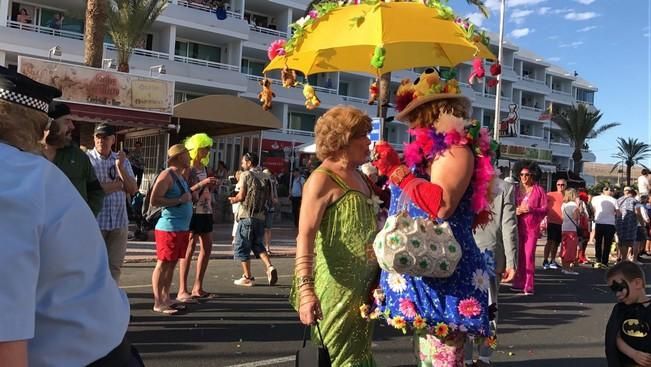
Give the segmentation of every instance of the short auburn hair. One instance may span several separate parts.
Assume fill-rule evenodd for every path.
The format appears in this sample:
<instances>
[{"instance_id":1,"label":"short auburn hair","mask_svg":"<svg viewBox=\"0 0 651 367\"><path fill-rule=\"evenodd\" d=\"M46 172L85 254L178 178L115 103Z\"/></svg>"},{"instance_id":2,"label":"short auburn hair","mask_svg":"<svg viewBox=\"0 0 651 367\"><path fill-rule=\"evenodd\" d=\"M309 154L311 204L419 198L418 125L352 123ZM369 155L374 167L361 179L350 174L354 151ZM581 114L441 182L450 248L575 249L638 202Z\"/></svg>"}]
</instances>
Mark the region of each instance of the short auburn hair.
<instances>
[{"instance_id":1,"label":"short auburn hair","mask_svg":"<svg viewBox=\"0 0 651 367\"><path fill-rule=\"evenodd\" d=\"M326 159L335 157L337 153L349 145L352 139L363 137L371 132L371 118L363 111L353 107L340 105L330 109L317 120L315 128L315 134L316 154L318 159L322 161Z\"/></svg>"},{"instance_id":2,"label":"short auburn hair","mask_svg":"<svg viewBox=\"0 0 651 367\"><path fill-rule=\"evenodd\" d=\"M467 119L469 118L469 112L467 109L465 104L456 99L451 99L445 100L437 100L429 103L425 103L407 114L406 120L410 122L420 122L421 127L426 127L434 123L438 120L441 113L450 114L458 118Z\"/></svg>"}]
</instances>

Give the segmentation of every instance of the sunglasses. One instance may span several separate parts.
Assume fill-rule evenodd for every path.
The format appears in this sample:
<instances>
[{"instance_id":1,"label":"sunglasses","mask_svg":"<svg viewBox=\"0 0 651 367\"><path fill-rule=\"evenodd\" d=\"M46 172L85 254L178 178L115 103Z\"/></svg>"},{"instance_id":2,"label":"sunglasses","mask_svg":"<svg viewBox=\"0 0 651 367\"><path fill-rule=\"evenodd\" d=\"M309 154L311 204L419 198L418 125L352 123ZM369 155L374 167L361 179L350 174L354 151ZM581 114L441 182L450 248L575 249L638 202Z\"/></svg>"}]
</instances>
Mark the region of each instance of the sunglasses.
<instances>
[{"instance_id":1,"label":"sunglasses","mask_svg":"<svg viewBox=\"0 0 651 367\"><path fill-rule=\"evenodd\" d=\"M617 293L625 290L628 289L628 285L626 281L624 280L620 281L622 282L613 281L611 285L609 287L611 291L615 294Z\"/></svg>"},{"instance_id":2,"label":"sunglasses","mask_svg":"<svg viewBox=\"0 0 651 367\"><path fill-rule=\"evenodd\" d=\"M529 177L532 175L529 173L520 173L520 176L523 177Z\"/></svg>"},{"instance_id":3,"label":"sunglasses","mask_svg":"<svg viewBox=\"0 0 651 367\"><path fill-rule=\"evenodd\" d=\"M567 185L563 184L558 184L555 186L564 187Z\"/></svg>"}]
</instances>

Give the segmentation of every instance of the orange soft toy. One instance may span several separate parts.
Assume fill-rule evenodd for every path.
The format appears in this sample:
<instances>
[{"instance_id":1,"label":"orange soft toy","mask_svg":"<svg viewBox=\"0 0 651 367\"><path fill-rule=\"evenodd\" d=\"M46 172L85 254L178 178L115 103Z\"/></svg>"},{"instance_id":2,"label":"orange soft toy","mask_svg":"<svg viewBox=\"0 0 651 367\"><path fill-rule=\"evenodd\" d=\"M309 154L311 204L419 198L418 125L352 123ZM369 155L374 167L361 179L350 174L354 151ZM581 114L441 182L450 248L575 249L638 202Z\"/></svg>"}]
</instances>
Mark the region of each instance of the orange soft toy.
<instances>
[{"instance_id":1,"label":"orange soft toy","mask_svg":"<svg viewBox=\"0 0 651 367\"><path fill-rule=\"evenodd\" d=\"M262 105L262 107L266 112L272 108L272 101L274 96L275 98L275 94L271 88L271 80L265 78L259 82L262 87L262 91L257 95Z\"/></svg>"},{"instance_id":2,"label":"orange soft toy","mask_svg":"<svg viewBox=\"0 0 651 367\"><path fill-rule=\"evenodd\" d=\"M369 90L369 94L368 105L372 105L377 101L379 92L378 85L377 81L375 81L370 85Z\"/></svg>"}]
</instances>

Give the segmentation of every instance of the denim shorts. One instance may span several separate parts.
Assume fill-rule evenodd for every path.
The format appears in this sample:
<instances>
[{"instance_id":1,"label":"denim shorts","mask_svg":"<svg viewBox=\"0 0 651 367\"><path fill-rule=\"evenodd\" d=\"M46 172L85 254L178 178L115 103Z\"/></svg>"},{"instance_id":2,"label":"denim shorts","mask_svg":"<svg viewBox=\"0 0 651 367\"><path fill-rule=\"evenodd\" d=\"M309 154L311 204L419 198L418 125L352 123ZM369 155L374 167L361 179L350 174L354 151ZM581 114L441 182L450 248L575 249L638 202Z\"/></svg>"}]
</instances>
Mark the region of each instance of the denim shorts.
<instances>
[{"instance_id":1,"label":"denim shorts","mask_svg":"<svg viewBox=\"0 0 651 367\"><path fill-rule=\"evenodd\" d=\"M247 261L249 258L252 251L257 259L260 254L266 251L263 240L264 236L264 220L253 218L241 218L238 223L234 244L234 260Z\"/></svg>"},{"instance_id":2,"label":"denim shorts","mask_svg":"<svg viewBox=\"0 0 651 367\"><path fill-rule=\"evenodd\" d=\"M267 211L265 215L264 228L267 229L272 229L273 224L273 220L274 212L268 211Z\"/></svg>"}]
</instances>

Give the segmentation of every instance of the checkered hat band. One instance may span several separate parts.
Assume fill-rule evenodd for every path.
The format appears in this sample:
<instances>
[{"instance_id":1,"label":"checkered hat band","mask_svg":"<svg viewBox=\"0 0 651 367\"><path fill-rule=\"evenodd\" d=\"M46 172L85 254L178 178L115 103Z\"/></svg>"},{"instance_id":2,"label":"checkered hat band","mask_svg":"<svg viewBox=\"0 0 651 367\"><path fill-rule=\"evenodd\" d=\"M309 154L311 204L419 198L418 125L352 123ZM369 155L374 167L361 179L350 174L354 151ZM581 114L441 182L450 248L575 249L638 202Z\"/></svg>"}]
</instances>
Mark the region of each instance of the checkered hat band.
<instances>
[{"instance_id":1,"label":"checkered hat band","mask_svg":"<svg viewBox=\"0 0 651 367\"><path fill-rule=\"evenodd\" d=\"M8 90L0 88L0 99L4 100L18 104L35 109L43 112L48 113L49 107L49 103L41 100Z\"/></svg>"}]
</instances>

